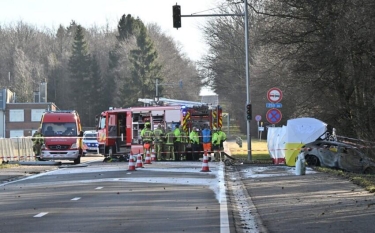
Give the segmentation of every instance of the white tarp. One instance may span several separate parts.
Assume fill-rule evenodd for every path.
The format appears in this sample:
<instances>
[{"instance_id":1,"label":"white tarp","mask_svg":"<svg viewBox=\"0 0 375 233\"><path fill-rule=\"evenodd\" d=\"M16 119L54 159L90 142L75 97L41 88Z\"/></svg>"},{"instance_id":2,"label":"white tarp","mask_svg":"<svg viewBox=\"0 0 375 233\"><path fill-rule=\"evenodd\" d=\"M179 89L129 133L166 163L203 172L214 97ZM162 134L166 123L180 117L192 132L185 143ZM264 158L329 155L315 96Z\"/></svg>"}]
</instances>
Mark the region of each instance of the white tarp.
<instances>
[{"instance_id":1,"label":"white tarp","mask_svg":"<svg viewBox=\"0 0 375 233\"><path fill-rule=\"evenodd\" d=\"M291 119L287 121L287 129L286 136L287 134L286 142L289 143L296 143L296 142L305 144L316 140L325 133L327 128L327 124L317 119L313 118L297 118L295 119Z\"/></svg>"},{"instance_id":2,"label":"white tarp","mask_svg":"<svg viewBox=\"0 0 375 233\"><path fill-rule=\"evenodd\" d=\"M285 158L285 147L287 136L286 131L287 133L287 126L282 126L279 133L279 137L277 147L279 148L277 156L277 158Z\"/></svg>"},{"instance_id":3,"label":"white tarp","mask_svg":"<svg viewBox=\"0 0 375 233\"><path fill-rule=\"evenodd\" d=\"M286 157L291 157L299 151L296 144L305 144L316 140L323 135L327 131L327 124L317 119L313 118L297 118L295 119L291 119L287 121L287 126L277 127L269 127L267 130L267 147L271 157L275 163L283 162ZM289 159L287 164L291 162Z\"/></svg>"},{"instance_id":4,"label":"white tarp","mask_svg":"<svg viewBox=\"0 0 375 233\"><path fill-rule=\"evenodd\" d=\"M284 157L285 159L285 148L286 130L286 126L281 126L283 127L269 127L267 131L267 144L268 150L272 159L275 161L280 161L281 158L282 162Z\"/></svg>"},{"instance_id":5,"label":"white tarp","mask_svg":"<svg viewBox=\"0 0 375 233\"><path fill-rule=\"evenodd\" d=\"M275 145L275 141L277 138L278 133L277 132L280 127L269 127L267 130L267 146L269 153L271 157L272 158L276 158Z\"/></svg>"}]
</instances>

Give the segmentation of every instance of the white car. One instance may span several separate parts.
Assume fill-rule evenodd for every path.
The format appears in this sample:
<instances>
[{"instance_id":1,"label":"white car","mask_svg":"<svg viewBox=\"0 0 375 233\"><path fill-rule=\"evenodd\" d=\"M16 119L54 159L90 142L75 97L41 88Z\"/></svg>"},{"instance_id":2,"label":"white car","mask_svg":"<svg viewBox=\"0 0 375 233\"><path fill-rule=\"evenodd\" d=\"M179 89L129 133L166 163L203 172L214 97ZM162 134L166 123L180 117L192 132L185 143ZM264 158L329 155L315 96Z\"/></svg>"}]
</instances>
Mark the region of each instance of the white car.
<instances>
[{"instance_id":1,"label":"white car","mask_svg":"<svg viewBox=\"0 0 375 233\"><path fill-rule=\"evenodd\" d=\"M83 153L84 157L86 154L98 154L98 149L97 132L95 131L85 131L83 137L82 144L83 142Z\"/></svg>"}]
</instances>

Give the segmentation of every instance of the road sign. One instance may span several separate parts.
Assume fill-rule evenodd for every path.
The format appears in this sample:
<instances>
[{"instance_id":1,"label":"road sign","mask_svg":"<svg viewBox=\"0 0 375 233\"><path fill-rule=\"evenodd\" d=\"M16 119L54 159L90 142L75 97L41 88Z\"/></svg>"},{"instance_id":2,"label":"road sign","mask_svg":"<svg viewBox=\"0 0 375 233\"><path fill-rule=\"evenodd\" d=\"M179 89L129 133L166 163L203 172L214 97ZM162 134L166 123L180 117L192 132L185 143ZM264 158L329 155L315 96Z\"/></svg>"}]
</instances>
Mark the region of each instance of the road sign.
<instances>
[{"instance_id":1,"label":"road sign","mask_svg":"<svg viewBox=\"0 0 375 233\"><path fill-rule=\"evenodd\" d=\"M262 118L261 119L261 115L256 115L255 118L255 120L259 122Z\"/></svg>"},{"instance_id":2,"label":"road sign","mask_svg":"<svg viewBox=\"0 0 375 233\"><path fill-rule=\"evenodd\" d=\"M280 103L266 103L266 108L282 108L282 104Z\"/></svg>"},{"instance_id":3,"label":"road sign","mask_svg":"<svg viewBox=\"0 0 375 233\"><path fill-rule=\"evenodd\" d=\"M266 114L267 121L271 124L275 124L279 123L282 117L281 111L279 109L273 108L269 110L268 110Z\"/></svg>"},{"instance_id":4,"label":"road sign","mask_svg":"<svg viewBox=\"0 0 375 233\"><path fill-rule=\"evenodd\" d=\"M269 89L267 93L267 97L270 102L275 103L280 102L282 98L282 93L280 89L278 88L272 88L270 89Z\"/></svg>"}]
</instances>

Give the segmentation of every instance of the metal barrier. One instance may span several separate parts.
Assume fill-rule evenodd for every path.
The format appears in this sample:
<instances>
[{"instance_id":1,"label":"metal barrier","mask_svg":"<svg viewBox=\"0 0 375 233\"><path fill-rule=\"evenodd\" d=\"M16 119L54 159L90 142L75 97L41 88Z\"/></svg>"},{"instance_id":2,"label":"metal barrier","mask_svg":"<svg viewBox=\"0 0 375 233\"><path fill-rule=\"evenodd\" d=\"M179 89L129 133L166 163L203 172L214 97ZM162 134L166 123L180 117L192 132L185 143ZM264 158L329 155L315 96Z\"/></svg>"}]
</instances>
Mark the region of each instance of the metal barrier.
<instances>
[{"instance_id":1,"label":"metal barrier","mask_svg":"<svg viewBox=\"0 0 375 233\"><path fill-rule=\"evenodd\" d=\"M33 149L33 143L31 139L31 137L19 137L15 138L1 138L0 141L0 163L6 162L27 161L35 161L35 159Z\"/></svg>"}]
</instances>

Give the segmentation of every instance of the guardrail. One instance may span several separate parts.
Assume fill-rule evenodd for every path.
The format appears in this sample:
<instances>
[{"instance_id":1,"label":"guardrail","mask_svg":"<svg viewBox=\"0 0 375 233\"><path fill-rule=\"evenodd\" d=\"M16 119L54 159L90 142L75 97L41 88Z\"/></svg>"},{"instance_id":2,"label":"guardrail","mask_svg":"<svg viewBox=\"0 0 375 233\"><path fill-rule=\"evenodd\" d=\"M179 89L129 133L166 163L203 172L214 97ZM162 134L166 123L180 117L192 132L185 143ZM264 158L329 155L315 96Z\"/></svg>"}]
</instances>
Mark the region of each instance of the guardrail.
<instances>
[{"instance_id":1,"label":"guardrail","mask_svg":"<svg viewBox=\"0 0 375 233\"><path fill-rule=\"evenodd\" d=\"M33 149L33 143L31 139L31 137L18 137L16 138L0 138L0 163L6 162L27 161L35 161L35 159Z\"/></svg>"}]
</instances>

